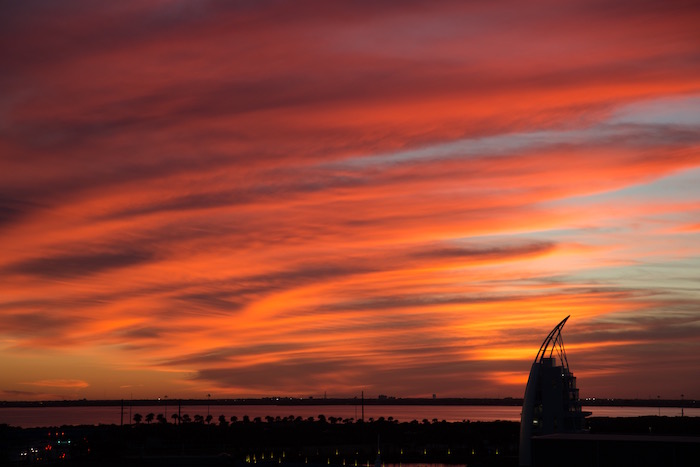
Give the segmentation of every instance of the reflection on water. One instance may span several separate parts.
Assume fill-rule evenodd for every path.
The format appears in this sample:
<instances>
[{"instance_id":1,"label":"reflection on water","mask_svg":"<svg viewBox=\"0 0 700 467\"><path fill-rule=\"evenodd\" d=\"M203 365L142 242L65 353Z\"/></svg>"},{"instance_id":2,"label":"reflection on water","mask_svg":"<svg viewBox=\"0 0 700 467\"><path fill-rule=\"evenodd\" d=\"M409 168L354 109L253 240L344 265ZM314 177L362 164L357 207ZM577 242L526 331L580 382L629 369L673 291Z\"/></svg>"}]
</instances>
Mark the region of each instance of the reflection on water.
<instances>
[{"instance_id":1,"label":"reflection on water","mask_svg":"<svg viewBox=\"0 0 700 467\"><path fill-rule=\"evenodd\" d=\"M384 418L405 422L426 420L430 422L435 420L453 422L468 420L473 421L492 421L497 420L520 421L521 406L423 406L371 405L364 408L364 420ZM0 408L0 423L27 428L31 427L73 425L120 424L122 416L119 405L110 407L43 407L21 408ZM206 405L180 406L181 415L188 414L192 419L196 415L206 416L208 412L214 417L212 423L218 423L219 416L223 415L228 420L235 416L241 421L245 415L252 420L259 416L264 422L266 416L277 417L288 417L317 418L321 413L327 418L332 417L357 420L361 417L361 407L352 405L286 406L262 405L213 405L208 408ZM659 407L584 407L584 409L593 412L593 416L618 417L633 417L659 414ZM177 405L169 405L139 406L129 407L127 402L124 409L123 422L128 423L137 412L145 418L149 413L166 415L168 422L172 422L171 416L178 411ZM660 411L662 416L680 416L680 409L664 407ZM700 408L685 408L685 416L700 416Z\"/></svg>"},{"instance_id":2,"label":"reflection on water","mask_svg":"<svg viewBox=\"0 0 700 467\"><path fill-rule=\"evenodd\" d=\"M373 405L364 407L364 420L390 418L399 422L444 420L450 422L467 420L476 421L510 420L519 421L521 407L513 406L386 406ZM0 423L24 427L75 425L121 424L121 414L119 405L112 407L43 407L21 408L0 408ZM188 406L182 405L180 409L180 415L188 414L192 419L196 415L206 416L208 412L214 417L212 423L217 423L220 415L224 415L228 421L234 416L241 420L246 416L253 420L259 416L264 422L266 416L277 417L285 417L292 416L306 419L310 417L318 418L321 414L327 418L332 417L357 420L362 417L361 406L347 405L294 406L255 405L212 405L208 409L207 405ZM129 423L137 412L144 417L149 413L165 415L169 423L173 414L178 412L178 405L169 405L124 407L124 423Z\"/></svg>"}]
</instances>

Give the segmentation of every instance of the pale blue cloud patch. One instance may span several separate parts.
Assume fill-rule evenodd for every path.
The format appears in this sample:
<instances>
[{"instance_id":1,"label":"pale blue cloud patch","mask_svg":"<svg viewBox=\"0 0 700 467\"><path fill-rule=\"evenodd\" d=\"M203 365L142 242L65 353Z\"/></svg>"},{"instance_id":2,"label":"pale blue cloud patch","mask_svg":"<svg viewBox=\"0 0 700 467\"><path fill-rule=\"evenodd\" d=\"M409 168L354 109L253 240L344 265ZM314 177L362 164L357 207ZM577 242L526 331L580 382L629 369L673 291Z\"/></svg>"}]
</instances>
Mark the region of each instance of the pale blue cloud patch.
<instances>
[{"instance_id":1,"label":"pale blue cloud patch","mask_svg":"<svg viewBox=\"0 0 700 467\"><path fill-rule=\"evenodd\" d=\"M700 257L692 257L663 262L640 260L632 264L626 265L597 267L569 274L569 280L582 283L597 284L604 286L617 286L640 291L646 291L654 295L662 307L669 311L672 309L697 312L700 305L700 292L697 287L700 277Z\"/></svg>"},{"instance_id":2,"label":"pale blue cloud patch","mask_svg":"<svg viewBox=\"0 0 700 467\"><path fill-rule=\"evenodd\" d=\"M459 158L490 157L506 156L564 144L582 145L602 139L618 138L628 133L629 129L621 127L597 127L583 129L549 130L503 134L484 137L463 139L435 144L418 148L386 153L354 156L328 165L332 167L340 167L350 169L358 169L381 166L389 166L435 160Z\"/></svg>"},{"instance_id":3,"label":"pale blue cloud patch","mask_svg":"<svg viewBox=\"0 0 700 467\"><path fill-rule=\"evenodd\" d=\"M415 163L425 161L458 158L489 157L506 156L549 148L561 145L584 146L597 146L603 143L630 146L648 146L656 144L667 144L679 141L683 143L700 141L700 131L695 134L694 130L700 126L700 96L679 96L638 102L623 106L612 112L609 118L591 126L579 128L555 128L524 132L505 133L483 137L454 140L406 150L367 155L359 155L324 165L336 168L357 169Z\"/></svg>"},{"instance_id":4,"label":"pale blue cloud patch","mask_svg":"<svg viewBox=\"0 0 700 467\"><path fill-rule=\"evenodd\" d=\"M653 180L602 193L578 196L555 201L551 204L565 203L571 205L607 203L624 200L633 200L640 203L646 203L651 201L700 199L700 167L694 167Z\"/></svg>"},{"instance_id":5,"label":"pale blue cloud patch","mask_svg":"<svg viewBox=\"0 0 700 467\"><path fill-rule=\"evenodd\" d=\"M623 107L613 113L607 123L614 124L660 125L700 126L700 96L692 95L690 96L675 96L634 103Z\"/></svg>"}]
</instances>

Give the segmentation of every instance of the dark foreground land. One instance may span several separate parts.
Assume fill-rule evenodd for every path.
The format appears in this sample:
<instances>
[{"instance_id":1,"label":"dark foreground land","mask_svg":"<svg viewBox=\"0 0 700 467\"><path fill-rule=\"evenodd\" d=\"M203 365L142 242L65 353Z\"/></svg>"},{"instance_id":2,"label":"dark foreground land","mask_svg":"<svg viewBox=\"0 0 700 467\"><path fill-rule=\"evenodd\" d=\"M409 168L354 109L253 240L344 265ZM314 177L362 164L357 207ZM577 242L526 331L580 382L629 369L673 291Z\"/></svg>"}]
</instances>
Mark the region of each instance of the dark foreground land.
<instances>
[{"instance_id":1,"label":"dark foreground land","mask_svg":"<svg viewBox=\"0 0 700 467\"><path fill-rule=\"evenodd\" d=\"M421 422L401 423L383 419L367 422L319 418L273 418L239 421L190 422L178 424L157 422L131 425L72 426L25 429L0 425L0 465L133 466L202 466L235 465L243 467L257 465L284 465L298 467L306 465L373 466L379 449L382 463L430 463L463 464L471 466L517 466L519 423L503 421L487 422ZM636 434L700 436L700 417L638 417L634 418L591 418L589 423L592 434Z\"/></svg>"}]
</instances>

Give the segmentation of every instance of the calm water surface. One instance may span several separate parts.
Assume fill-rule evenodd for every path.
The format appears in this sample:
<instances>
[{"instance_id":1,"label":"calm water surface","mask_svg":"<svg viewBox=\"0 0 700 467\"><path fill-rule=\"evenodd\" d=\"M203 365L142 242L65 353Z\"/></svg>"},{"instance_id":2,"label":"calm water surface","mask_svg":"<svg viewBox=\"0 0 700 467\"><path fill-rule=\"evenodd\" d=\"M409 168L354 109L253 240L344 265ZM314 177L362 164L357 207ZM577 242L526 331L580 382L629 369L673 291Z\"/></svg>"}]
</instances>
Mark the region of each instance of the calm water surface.
<instances>
[{"instance_id":1,"label":"calm water surface","mask_svg":"<svg viewBox=\"0 0 700 467\"><path fill-rule=\"evenodd\" d=\"M391 417L401 422L435 420L452 422L465 420L478 421L492 421L497 420L520 421L521 406L389 406L373 405L365 407L364 416L365 420ZM43 407L21 408L0 408L0 423L27 428L47 426L78 425L121 424L121 409L117 406L112 407ZM228 421L234 415L240 420L246 415L252 420L257 417L285 417L290 416L306 418L320 416L359 419L362 415L361 408L351 405L296 406L242 405L229 406L213 405L208 410L214 419L212 423L218 423L219 415L224 415ZM593 416L630 417L660 414L658 407L584 407L584 409L593 412ZM171 416L178 411L177 405L138 406L130 407L125 404L123 420L127 424L137 412L145 418L148 413L165 414L168 421L172 422ZM187 414L192 418L196 415L207 416L207 405L181 406L181 415ZM680 416L680 408L661 408L661 416ZM700 416L700 408L685 409L685 416Z\"/></svg>"}]
</instances>

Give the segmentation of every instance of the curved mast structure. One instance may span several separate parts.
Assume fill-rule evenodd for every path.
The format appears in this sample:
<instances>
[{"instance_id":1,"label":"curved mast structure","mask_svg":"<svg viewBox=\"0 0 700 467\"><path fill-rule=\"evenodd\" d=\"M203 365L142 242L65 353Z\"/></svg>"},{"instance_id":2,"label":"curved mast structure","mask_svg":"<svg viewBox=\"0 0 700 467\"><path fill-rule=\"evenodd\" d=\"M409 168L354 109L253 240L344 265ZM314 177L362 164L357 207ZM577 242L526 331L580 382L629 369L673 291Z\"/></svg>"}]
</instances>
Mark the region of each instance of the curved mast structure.
<instances>
[{"instance_id":1,"label":"curved mast structure","mask_svg":"<svg viewBox=\"0 0 700 467\"><path fill-rule=\"evenodd\" d=\"M561 332L570 315L569 315L560 322L548 335L543 342L534 361L537 362L541 362L545 358L551 358L555 350L557 351L557 356L562 366L568 370L569 366L564 347L563 339L561 335ZM550 354L546 357L548 349Z\"/></svg>"}]
</instances>

